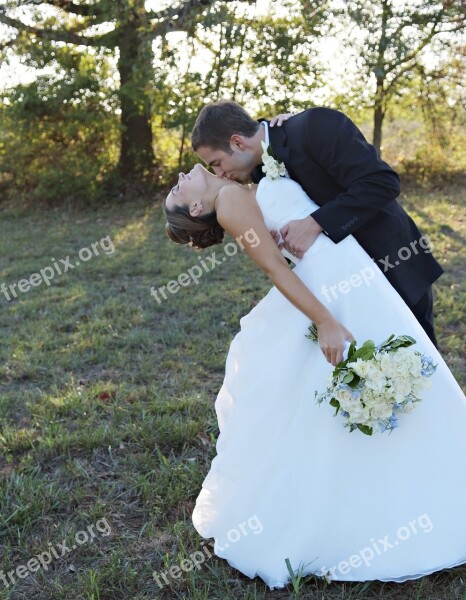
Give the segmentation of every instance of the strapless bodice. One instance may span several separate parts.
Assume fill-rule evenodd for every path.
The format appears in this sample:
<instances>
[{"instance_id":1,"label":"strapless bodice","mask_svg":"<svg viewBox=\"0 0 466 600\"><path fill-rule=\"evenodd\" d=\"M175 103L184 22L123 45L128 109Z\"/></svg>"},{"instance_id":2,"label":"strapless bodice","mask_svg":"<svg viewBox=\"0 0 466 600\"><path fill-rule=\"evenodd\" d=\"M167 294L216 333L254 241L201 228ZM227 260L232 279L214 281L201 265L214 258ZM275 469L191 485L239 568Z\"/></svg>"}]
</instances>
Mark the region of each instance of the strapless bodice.
<instances>
[{"instance_id":1,"label":"strapless bodice","mask_svg":"<svg viewBox=\"0 0 466 600\"><path fill-rule=\"evenodd\" d=\"M266 225L269 231L274 230L278 231L288 223L293 220L303 219L319 208L317 204L311 200L301 186L294 180L282 177L272 180L265 177L259 182L256 192L256 200L262 213ZM333 243L324 234L320 234L314 243L305 255L316 252L328 243ZM300 260L283 248L281 251L283 255L297 264Z\"/></svg>"}]
</instances>

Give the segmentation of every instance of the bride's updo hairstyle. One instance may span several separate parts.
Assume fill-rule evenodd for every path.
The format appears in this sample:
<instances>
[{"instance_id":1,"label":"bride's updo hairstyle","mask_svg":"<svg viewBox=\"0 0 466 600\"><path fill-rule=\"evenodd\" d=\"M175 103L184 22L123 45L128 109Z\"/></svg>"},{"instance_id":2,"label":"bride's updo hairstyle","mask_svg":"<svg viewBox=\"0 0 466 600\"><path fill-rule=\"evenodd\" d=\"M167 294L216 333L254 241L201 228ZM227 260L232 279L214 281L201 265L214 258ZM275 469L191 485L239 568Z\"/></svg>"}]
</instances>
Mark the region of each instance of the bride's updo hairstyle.
<instances>
[{"instance_id":1,"label":"bride's updo hairstyle","mask_svg":"<svg viewBox=\"0 0 466 600\"><path fill-rule=\"evenodd\" d=\"M163 202L163 209L167 222L165 228L166 233L171 240L179 244L190 245L197 249L203 249L222 242L224 237L224 230L217 220L215 211L210 213L194 217L189 214L189 207L186 205L181 206L175 205L172 210L166 207L166 198Z\"/></svg>"}]
</instances>

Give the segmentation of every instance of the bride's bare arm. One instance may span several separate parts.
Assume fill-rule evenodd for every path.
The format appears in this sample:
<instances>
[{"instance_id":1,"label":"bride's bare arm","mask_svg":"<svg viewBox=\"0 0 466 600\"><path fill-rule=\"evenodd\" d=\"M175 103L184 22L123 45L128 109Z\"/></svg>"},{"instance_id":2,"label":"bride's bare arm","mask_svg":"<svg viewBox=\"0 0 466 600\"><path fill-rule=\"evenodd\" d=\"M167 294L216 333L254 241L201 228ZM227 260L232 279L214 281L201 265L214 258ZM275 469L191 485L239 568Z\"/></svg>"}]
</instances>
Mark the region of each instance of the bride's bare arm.
<instances>
[{"instance_id":1,"label":"bride's bare arm","mask_svg":"<svg viewBox=\"0 0 466 600\"><path fill-rule=\"evenodd\" d=\"M274 284L291 303L317 324L319 339L319 345L327 360L335 366L343 357L343 352L346 339L353 340L352 334L332 316L330 312L305 285L292 270L276 245L265 225L262 214L252 192L238 186L226 186L221 189L216 202L217 219L221 226L233 237L238 239L242 236L241 243L247 253L270 278ZM252 229L255 235L253 242L248 242L245 234Z\"/></svg>"}]
</instances>

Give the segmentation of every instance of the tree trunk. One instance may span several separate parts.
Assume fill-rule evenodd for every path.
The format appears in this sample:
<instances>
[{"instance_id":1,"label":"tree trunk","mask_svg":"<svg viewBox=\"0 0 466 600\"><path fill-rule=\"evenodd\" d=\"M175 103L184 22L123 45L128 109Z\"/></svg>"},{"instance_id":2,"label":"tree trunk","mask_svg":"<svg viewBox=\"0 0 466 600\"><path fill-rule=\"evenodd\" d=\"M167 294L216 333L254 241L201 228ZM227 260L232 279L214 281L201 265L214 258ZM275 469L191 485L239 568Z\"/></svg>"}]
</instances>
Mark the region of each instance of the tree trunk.
<instances>
[{"instance_id":1,"label":"tree trunk","mask_svg":"<svg viewBox=\"0 0 466 600\"><path fill-rule=\"evenodd\" d=\"M121 112L121 136L120 155L118 170L121 175L128 179L140 180L151 174L155 165L151 124L151 104L149 95L152 77L153 54L151 44L151 39L143 35L139 20L144 14L144 0L136 0L136 7L120 26L120 32L118 41L119 51L118 68L120 76L120 88L119 92Z\"/></svg>"},{"instance_id":2,"label":"tree trunk","mask_svg":"<svg viewBox=\"0 0 466 600\"><path fill-rule=\"evenodd\" d=\"M377 83L374 107L373 134L373 144L377 150L380 157L381 155L382 133L383 118L384 120L385 112L383 106L383 102L384 82L383 78L377 78Z\"/></svg>"}]
</instances>

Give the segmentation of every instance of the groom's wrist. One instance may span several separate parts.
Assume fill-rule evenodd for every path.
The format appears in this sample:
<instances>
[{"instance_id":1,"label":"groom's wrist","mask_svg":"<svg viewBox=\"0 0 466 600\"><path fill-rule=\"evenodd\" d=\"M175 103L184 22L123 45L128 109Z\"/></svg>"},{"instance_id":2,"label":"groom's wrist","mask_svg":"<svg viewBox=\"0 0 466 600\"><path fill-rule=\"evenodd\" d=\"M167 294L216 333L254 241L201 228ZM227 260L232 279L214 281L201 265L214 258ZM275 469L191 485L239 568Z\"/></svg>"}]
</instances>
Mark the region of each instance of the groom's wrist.
<instances>
[{"instance_id":1,"label":"groom's wrist","mask_svg":"<svg viewBox=\"0 0 466 600\"><path fill-rule=\"evenodd\" d=\"M329 237L329 233L322 227L314 217L312 212L309 216L310 216L313 222L317 225L320 232L321 232L328 237Z\"/></svg>"},{"instance_id":2,"label":"groom's wrist","mask_svg":"<svg viewBox=\"0 0 466 600\"><path fill-rule=\"evenodd\" d=\"M311 213L309 216L313 227L316 230L320 232L322 232L326 235L328 235L327 232L325 232L320 224L316 221Z\"/></svg>"}]
</instances>

